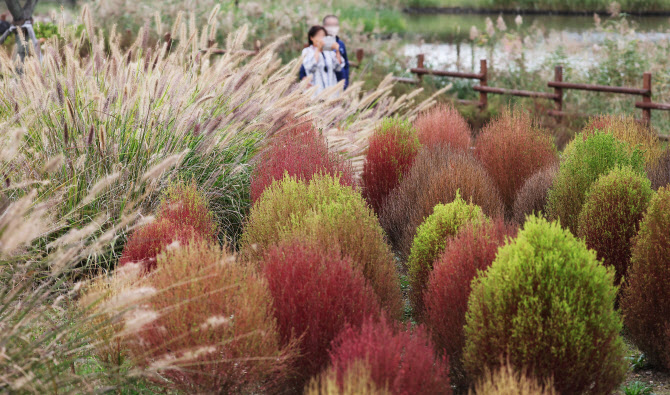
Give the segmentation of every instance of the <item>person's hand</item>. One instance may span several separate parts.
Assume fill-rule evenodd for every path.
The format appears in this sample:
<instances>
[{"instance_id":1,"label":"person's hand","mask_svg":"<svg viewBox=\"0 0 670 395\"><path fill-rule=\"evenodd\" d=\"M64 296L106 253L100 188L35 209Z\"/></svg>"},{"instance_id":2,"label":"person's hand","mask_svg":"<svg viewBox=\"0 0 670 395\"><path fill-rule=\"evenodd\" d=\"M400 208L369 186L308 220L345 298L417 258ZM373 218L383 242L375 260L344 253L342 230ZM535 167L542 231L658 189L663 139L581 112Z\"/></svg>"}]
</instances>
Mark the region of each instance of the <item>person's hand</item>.
<instances>
[{"instance_id":1,"label":"person's hand","mask_svg":"<svg viewBox=\"0 0 670 395\"><path fill-rule=\"evenodd\" d=\"M339 51L339 47L340 47L338 42L336 41L332 44L331 48L332 50Z\"/></svg>"}]
</instances>

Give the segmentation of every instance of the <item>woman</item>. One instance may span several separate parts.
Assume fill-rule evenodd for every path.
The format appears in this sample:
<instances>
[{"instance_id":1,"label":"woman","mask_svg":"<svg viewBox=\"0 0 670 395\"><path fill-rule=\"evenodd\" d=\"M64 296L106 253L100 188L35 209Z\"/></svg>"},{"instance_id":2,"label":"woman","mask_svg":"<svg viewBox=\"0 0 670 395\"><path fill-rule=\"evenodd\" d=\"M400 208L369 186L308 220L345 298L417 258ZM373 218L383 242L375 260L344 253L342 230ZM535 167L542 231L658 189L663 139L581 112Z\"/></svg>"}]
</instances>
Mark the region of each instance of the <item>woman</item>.
<instances>
[{"instance_id":1,"label":"woman","mask_svg":"<svg viewBox=\"0 0 670 395\"><path fill-rule=\"evenodd\" d=\"M312 76L311 84L317 87L317 94L327 88L337 84L336 72L340 71L344 65L344 61L339 50L339 44L335 41L326 48L325 40L327 33L324 27L320 26L313 26L308 33L308 37L309 47L305 48L302 53L303 57L303 66L306 72L307 76Z\"/></svg>"}]
</instances>

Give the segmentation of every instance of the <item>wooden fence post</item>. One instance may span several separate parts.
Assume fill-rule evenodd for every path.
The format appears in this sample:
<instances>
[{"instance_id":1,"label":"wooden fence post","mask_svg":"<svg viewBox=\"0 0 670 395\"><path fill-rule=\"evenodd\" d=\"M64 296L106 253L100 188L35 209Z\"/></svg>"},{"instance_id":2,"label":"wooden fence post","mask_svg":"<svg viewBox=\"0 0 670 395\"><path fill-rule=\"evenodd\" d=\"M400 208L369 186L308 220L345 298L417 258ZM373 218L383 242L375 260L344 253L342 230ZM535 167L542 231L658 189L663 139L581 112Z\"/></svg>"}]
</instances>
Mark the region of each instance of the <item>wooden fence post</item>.
<instances>
[{"instance_id":1,"label":"wooden fence post","mask_svg":"<svg viewBox=\"0 0 670 395\"><path fill-rule=\"evenodd\" d=\"M642 99L643 103L652 103L651 96L651 80L652 76L650 72L645 72L643 75L643 88L649 92L644 94ZM651 127L651 108L643 108L643 121L647 127Z\"/></svg>"},{"instance_id":2,"label":"wooden fence post","mask_svg":"<svg viewBox=\"0 0 670 395\"><path fill-rule=\"evenodd\" d=\"M562 108L563 100L562 96L563 92L563 89L559 87L555 87L554 90L556 97L554 100L555 104L555 110L559 113L557 119L557 123L561 123L563 117L561 113L562 113ZM562 82L563 80L562 66L559 65L555 67L555 75L554 82Z\"/></svg>"},{"instance_id":3,"label":"wooden fence post","mask_svg":"<svg viewBox=\"0 0 670 395\"><path fill-rule=\"evenodd\" d=\"M422 69L424 68L424 64L425 56L424 54L418 54L417 57L417 68ZM420 84L422 82L423 74L418 74L418 79Z\"/></svg>"},{"instance_id":4,"label":"wooden fence post","mask_svg":"<svg viewBox=\"0 0 670 395\"><path fill-rule=\"evenodd\" d=\"M487 59L480 59L480 86L487 86ZM480 90L480 109L483 110L487 107L487 93Z\"/></svg>"},{"instance_id":5,"label":"wooden fence post","mask_svg":"<svg viewBox=\"0 0 670 395\"><path fill-rule=\"evenodd\" d=\"M356 50L356 57L359 67L364 57L364 49L362 48L360 48Z\"/></svg>"}]
</instances>

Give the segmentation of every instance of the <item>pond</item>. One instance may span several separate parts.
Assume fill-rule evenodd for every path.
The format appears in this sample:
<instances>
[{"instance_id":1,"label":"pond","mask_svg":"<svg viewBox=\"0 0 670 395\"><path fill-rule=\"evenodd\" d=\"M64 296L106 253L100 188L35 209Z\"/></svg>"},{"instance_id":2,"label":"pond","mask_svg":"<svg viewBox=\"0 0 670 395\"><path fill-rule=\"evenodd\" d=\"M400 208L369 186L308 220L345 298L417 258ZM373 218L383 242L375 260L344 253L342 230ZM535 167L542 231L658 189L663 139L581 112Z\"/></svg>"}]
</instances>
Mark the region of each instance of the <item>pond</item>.
<instances>
[{"instance_id":1,"label":"pond","mask_svg":"<svg viewBox=\"0 0 670 395\"><path fill-rule=\"evenodd\" d=\"M597 64L600 58L598 49L608 40L627 42L633 40L656 42L663 40L670 40L670 17L627 17L626 22L634 29L626 31L625 37L619 32L616 22L619 18L600 17L600 28L596 29L596 23L593 16L533 15L523 15L521 24L517 25L514 15L502 15L507 31L501 31L496 28L496 45L488 45L474 44L470 37L470 29L474 25L480 33L486 32L486 19L491 18L495 27L499 15L467 14L453 14L419 15L407 14L406 18L407 30L422 36L420 40L408 41L403 50L404 55L413 57L420 53L426 54L426 64L436 68L451 70L479 70L479 59L489 59L489 67L504 67L508 68L523 67L529 71L543 67L554 61L569 65L575 69L586 69L589 65ZM514 39L523 36L524 40Z\"/></svg>"}]
</instances>

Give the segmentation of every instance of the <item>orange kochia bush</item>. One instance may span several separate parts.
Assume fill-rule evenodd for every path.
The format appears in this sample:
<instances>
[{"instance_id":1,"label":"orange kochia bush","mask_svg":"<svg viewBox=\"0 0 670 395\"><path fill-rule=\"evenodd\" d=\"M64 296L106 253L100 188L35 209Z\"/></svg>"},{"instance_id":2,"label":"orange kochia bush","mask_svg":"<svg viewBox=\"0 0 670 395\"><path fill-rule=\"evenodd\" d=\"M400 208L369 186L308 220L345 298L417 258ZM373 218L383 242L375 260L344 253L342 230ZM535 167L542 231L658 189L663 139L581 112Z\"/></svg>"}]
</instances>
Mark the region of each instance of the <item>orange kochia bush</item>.
<instances>
[{"instance_id":1,"label":"orange kochia bush","mask_svg":"<svg viewBox=\"0 0 670 395\"><path fill-rule=\"evenodd\" d=\"M449 104L440 104L418 116L414 122L421 144L430 147L439 146L457 151L467 152L470 148L471 144L471 131L467 122L453 106Z\"/></svg>"},{"instance_id":2,"label":"orange kochia bush","mask_svg":"<svg viewBox=\"0 0 670 395\"><path fill-rule=\"evenodd\" d=\"M159 255L156 269L140 280L139 287L145 291L149 286L156 291L126 324L125 343L135 364L161 375L154 380L161 385L179 389L187 393L246 393L273 388L282 382L296 352L292 343L283 348L273 313L272 296L264 280L252 267L236 262L233 255L213 243L196 242ZM143 322L150 321L136 331L128 332L132 322Z\"/></svg>"},{"instance_id":3,"label":"orange kochia bush","mask_svg":"<svg viewBox=\"0 0 670 395\"><path fill-rule=\"evenodd\" d=\"M558 155L551 136L533 125L532 120L527 112L507 110L501 116L485 126L478 136L475 143L475 155L483 164L497 185L506 208L511 211L517 193L529 177L540 170L558 162Z\"/></svg>"}]
</instances>

